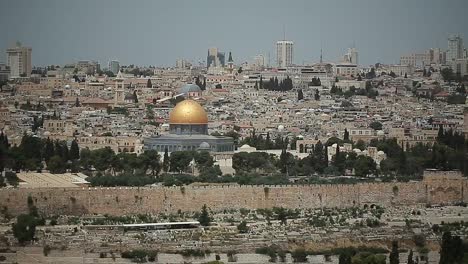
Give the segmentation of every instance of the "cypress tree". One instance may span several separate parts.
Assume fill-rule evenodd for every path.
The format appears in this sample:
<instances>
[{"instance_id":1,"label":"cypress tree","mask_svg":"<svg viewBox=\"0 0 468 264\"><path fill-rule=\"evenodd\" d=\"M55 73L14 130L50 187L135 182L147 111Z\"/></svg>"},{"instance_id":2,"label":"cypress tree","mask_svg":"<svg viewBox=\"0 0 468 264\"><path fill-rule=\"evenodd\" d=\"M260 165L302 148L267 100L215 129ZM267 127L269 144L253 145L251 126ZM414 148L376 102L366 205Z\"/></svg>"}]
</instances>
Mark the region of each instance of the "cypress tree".
<instances>
[{"instance_id":1,"label":"cypress tree","mask_svg":"<svg viewBox=\"0 0 468 264\"><path fill-rule=\"evenodd\" d=\"M389 256L389 263L392 264L398 264L400 263L399 258L398 246L398 242L397 241L393 241L392 244L392 248L391 252Z\"/></svg>"},{"instance_id":2,"label":"cypress tree","mask_svg":"<svg viewBox=\"0 0 468 264\"><path fill-rule=\"evenodd\" d=\"M407 264L414 264L413 255L413 250L411 249L408 255L408 257Z\"/></svg>"},{"instance_id":3,"label":"cypress tree","mask_svg":"<svg viewBox=\"0 0 468 264\"><path fill-rule=\"evenodd\" d=\"M77 139L73 140L70 149L70 159L73 160L78 160L80 157L79 151L79 147L77 141L75 140Z\"/></svg>"},{"instance_id":4,"label":"cypress tree","mask_svg":"<svg viewBox=\"0 0 468 264\"><path fill-rule=\"evenodd\" d=\"M345 127L344 136L344 141L349 141L349 133Z\"/></svg>"},{"instance_id":5,"label":"cypress tree","mask_svg":"<svg viewBox=\"0 0 468 264\"><path fill-rule=\"evenodd\" d=\"M165 148L163 160L163 169L166 173L169 169L169 157L168 150L169 149Z\"/></svg>"}]
</instances>

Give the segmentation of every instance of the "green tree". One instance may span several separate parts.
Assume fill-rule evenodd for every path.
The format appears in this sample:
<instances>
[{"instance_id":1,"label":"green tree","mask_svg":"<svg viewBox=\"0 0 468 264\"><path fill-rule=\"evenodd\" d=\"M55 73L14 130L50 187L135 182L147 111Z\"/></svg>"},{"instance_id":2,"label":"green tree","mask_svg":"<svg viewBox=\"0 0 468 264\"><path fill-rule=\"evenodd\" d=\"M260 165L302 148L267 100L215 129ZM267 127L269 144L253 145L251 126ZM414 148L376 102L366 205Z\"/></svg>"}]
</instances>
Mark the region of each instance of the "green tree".
<instances>
[{"instance_id":1,"label":"green tree","mask_svg":"<svg viewBox=\"0 0 468 264\"><path fill-rule=\"evenodd\" d=\"M392 244L392 249L389 256L389 263L392 264L398 264L400 263L399 258L398 243L397 241L393 241Z\"/></svg>"},{"instance_id":2,"label":"green tree","mask_svg":"<svg viewBox=\"0 0 468 264\"><path fill-rule=\"evenodd\" d=\"M47 168L51 173L58 174L66 172L66 167L67 165L65 161L59 156L55 155L54 157L53 155L47 163Z\"/></svg>"},{"instance_id":3,"label":"green tree","mask_svg":"<svg viewBox=\"0 0 468 264\"><path fill-rule=\"evenodd\" d=\"M320 99L320 94L318 89L315 89L314 99L317 101L321 100Z\"/></svg>"},{"instance_id":4,"label":"green tree","mask_svg":"<svg viewBox=\"0 0 468 264\"><path fill-rule=\"evenodd\" d=\"M37 224L37 219L33 216L29 214L22 214L17 217L16 223L13 224L12 229L14 237L17 239L20 244L24 245L25 243L33 240L35 236L35 232Z\"/></svg>"},{"instance_id":5,"label":"green tree","mask_svg":"<svg viewBox=\"0 0 468 264\"><path fill-rule=\"evenodd\" d=\"M44 156L45 161L48 162L51 157L54 156L54 145L52 141L48 138L47 138L45 143Z\"/></svg>"},{"instance_id":6,"label":"green tree","mask_svg":"<svg viewBox=\"0 0 468 264\"><path fill-rule=\"evenodd\" d=\"M208 151L200 151L194 153L194 159L196 163L197 167L201 172L208 169L212 167L214 163L214 159L213 158L209 153Z\"/></svg>"},{"instance_id":7,"label":"green tree","mask_svg":"<svg viewBox=\"0 0 468 264\"><path fill-rule=\"evenodd\" d=\"M154 176L158 176L162 168L161 162L160 161L160 157L159 153L155 150L147 150L142 154L141 154L139 158L142 162L143 167L145 172L149 170L151 171L151 175Z\"/></svg>"},{"instance_id":8,"label":"green tree","mask_svg":"<svg viewBox=\"0 0 468 264\"><path fill-rule=\"evenodd\" d=\"M377 173L376 172L376 164L375 162L371 157L361 155L357 157L355 162L354 163L355 175L358 176L365 177L371 174Z\"/></svg>"},{"instance_id":9,"label":"green tree","mask_svg":"<svg viewBox=\"0 0 468 264\"><path fill-rule=\"evenodd\" d=\"M202 208L201 212L198 218L198 220L202 226L209 226L211 221L211 218L208 211L206 204L204 204Z\"/></svg>"},{"instance_id":10,"label":"green tree","mask_svg":"<svg viewBox=\"0 0 468 264\"><path fill-rule=\"evenodd\" d=\"M134 103L136 103L136 105L139 101L138 102L138 97L136 91L137 90L134 90L133 95Z\"/></svg>"},{"instance_id":11,"label":"green tree","mask_svg":"<svg viewBox=\"0 0 468 264\"><path fill-rule=\"evenodd\" d=\"M78 160L80 157L80 152L78 144L76 140L77 139L74 139L71 144L70 151L69 155L71 160Z\"/></svg>"},{"instance_id":12,"label":"green tree","mask_svg":"<svg viewBox=\"0 0 468 264\"><path fill-rule=\"evenodd\" d=\"M302 89L299 89L298 91L298 95L297 98L298 96L298 101L305 99L304 98L303 92Z\"/></svg>"},{"instance_id":13,"label":"green tree","mask_svg":"<svg viewBox=\"0 0 468 264\"><path fill-rule=\"evenodd\" d=\"M408 255L408 257L407 264L414 264L413 254L413 250L411 249Z\"/></svg>"},{"instance_id":14,"label":"green tree","mask_svg":"<svg viewBox=\"0 0 468 264\"><path fill-rule=\"evenodd\" d=\"M170 160L168 152L168 150L169 149L165 148L163 159L163 170L164 172L168 172L169 168L169 164Z\"/></svg>"},{"instance_id":15,"label":"green tree","mask_svg":"<svg viewBox=\"0 0 468 264\"><path fill-rule=\"evenodd\" d=\"M248 228L247 223L246 221L242 221L237 227L237 228L240 234L241 233L247 233L249 230L249 226Z\"/></svg>"},{"instance_id":16,"label":"green tree","mask_svg":"<svg viewBox=\"0 0 468 264\"><path fill-rule=\"evenodd\" d=\"M383 124L377 121L375 121L373 122L368 126L371 128L375 130L382 130L383 125L381 125Z\"/></svg>"},{"instance_id":17,"label":"green tree","mask_svg":"<svg viewBox=\"0 0 468 264\"><path fill-rule=\"evenodd\" d=\"M466 251L465 251L462 239L458 236L454 236L449 232L445 232L442 237L442 243L440 251L440 259L439 264L461 264L464 257Z\"/></svg>"},{"instance_id":18,"label":"green tree","mask_svg":"<svg viewBox=\"0 0 468 264\"><path fill-rule=\"evenodd\" d=\"M291 252L291 257L292 257L294 262L307 262L307 253L304 248L298 248Z\"/></svg>"},{"instance_id":19,"label":"green tree","mask_svg":"<svg viewBox=\"0 0 468 264\"><path fill-rule=\"evenodd\" d=\"M349 264L353 263L351 261L351 256L348 252L344 252L339 255L339 263L337 264Z\"/></svg>"},{"instance_id":20,"label":"green tree","mask_svg":"<svg viewBox=\"0 0 468 264\"><path fill-rule=\"evenodd\" d=\"M152 83L150 78L148 78L147 84L147 88L152 88Z\"/></svg>"},{"instance_id":21,"label":"green tree","mask_svg":"<svg viewBox=\"0 0 468 264\"><path fill-rule=\"evenodd\" d=\"M348 142L350 140L349 137L349 133L346 128L345 128L343 140Z\"/></svg>"},{"instance_id":22,"label":"green tree","mask_svg":"<svg viewBox=\"0 0 468 264\"><path fill-rule=\"evenodd\" d=\"M189 165L193 158L193 152L189 151L175 151L177 152L172 152L170 156L170 171L179 173L187 171Z\"/></svg>"}]
</instances>

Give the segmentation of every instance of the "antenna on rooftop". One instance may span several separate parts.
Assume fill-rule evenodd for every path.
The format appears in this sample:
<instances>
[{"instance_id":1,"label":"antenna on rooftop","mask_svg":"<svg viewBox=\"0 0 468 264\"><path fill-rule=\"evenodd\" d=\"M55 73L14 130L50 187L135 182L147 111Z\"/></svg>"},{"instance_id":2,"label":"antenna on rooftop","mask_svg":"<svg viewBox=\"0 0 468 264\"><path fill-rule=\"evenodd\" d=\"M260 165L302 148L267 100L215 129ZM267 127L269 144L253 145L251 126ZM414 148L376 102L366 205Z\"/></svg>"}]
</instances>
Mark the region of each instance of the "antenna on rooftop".
<instances>
[{"instance_id":1,"label":"antenna on rooftop","mask_svg":"<svg viewBox=\"0 0 468 264\"><path fill-rule=\"evenodd\" d=\"M285 31L285 26L283 23L283 40L286 40L285 35L286 34Z\"/></svg>"}]
</instances>

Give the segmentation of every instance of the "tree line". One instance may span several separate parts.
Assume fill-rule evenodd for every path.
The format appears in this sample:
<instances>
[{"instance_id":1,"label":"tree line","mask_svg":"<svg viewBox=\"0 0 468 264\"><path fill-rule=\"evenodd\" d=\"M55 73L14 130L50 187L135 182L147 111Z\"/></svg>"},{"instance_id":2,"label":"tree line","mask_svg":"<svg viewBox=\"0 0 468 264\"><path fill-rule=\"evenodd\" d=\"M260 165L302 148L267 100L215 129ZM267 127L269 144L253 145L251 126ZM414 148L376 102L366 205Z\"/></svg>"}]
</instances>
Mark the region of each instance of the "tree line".
<instances>
[{"instance_id":1,"label":"tree line","mask_svg":"<svg viewBox=\"0 0 468 264\"><path fill-rule=\"evenodd\" d=\"M277 77L271 78L267 82L263 82L263 78L261 76L260 79L260 89L263 89L271 91L280 91L284 92L285 91L289 91L293 89L293 84L292 80L288 75L286 78L280 81L279 81Z\"/></svg>"}]
</instances>

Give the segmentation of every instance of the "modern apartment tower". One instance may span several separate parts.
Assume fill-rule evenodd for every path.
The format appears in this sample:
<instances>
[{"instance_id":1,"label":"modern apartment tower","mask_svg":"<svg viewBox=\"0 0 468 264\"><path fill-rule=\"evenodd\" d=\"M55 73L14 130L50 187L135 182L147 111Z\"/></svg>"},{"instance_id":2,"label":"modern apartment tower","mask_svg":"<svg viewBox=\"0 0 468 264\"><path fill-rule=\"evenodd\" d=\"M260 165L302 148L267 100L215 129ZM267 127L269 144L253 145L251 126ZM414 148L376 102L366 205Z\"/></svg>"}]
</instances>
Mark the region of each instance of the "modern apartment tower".
<instances>
[{"instance_id":1,"label":"modern apartment tower","mask_svg":"<svg viewBox=\"0 0 468 264\"><path fill-rule=\"evenodd\" d=\"M463 45L463 39L458 35L450 35L448 39L448 46L447 57L446 55L447 62L451 62L459 59L463 59L463 54L464 50Z\"/></svg>"},{"instance_id":2,"label":"modern apartment tower","mask_svg":"<svg viewBox=\"0 0 468 264\"><path fill-rule=\"evenodd\" d=\"M281 68L288 67L286 66L291 66L293 63L293 45L294 45L293 41L281 40L282 41L277 41L276 45L277 59L277 66Z\"/></svg>"},{"instance_id":3,"label":"modern apartment tower","mask_svg":"<svg viewBox=\"0 0 468 264\"><path fill-rule=\"evenodd\" d=\"M210 48L208 49L207 62L207 68L212 67L224 67L225 65L225 54L224 52L220 52L217 48Z\"/></svg>"},{"instance_id":4,"label":"modern apartment tower","mask_svg":"<svg viewBox=\"0 0 468 264\"><path fill-rule=\"evenodd\" d=\"M358 53L357 49L353 47L354 48L349 48L347 53L344 56L344 62L356 65L360 64L358 62Z\"/></svg>"},{"instance_id":5,"label":"modern apartment tower","mask_svg":"<svg viewBox=\"0 0 468 264\"><path fill-rule=\"evenodd\" d=\"M31 60L32 48L28 47L22 47L20 42L17 42L15 46L7 49L7 64L10 68L10 77L30 77L32 68L31 64Z\"/></svg>"},{"instance_id":6,"label":"modern apartment tower","mask_svg":"<svg viewBox=\"0 0 468 264\"><path fill-rule=\"evenodd\" d=\"M115 75L119 72L120 68L120 66L119 61L113 60L111 61L109 61L108 69Z\"/></svg>"}]
</instances>

